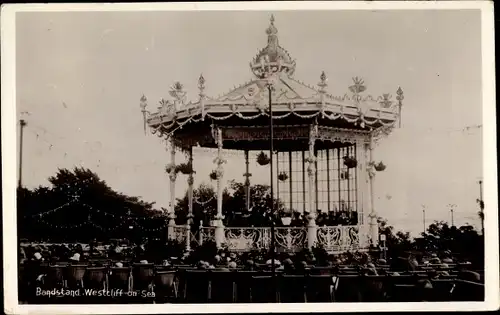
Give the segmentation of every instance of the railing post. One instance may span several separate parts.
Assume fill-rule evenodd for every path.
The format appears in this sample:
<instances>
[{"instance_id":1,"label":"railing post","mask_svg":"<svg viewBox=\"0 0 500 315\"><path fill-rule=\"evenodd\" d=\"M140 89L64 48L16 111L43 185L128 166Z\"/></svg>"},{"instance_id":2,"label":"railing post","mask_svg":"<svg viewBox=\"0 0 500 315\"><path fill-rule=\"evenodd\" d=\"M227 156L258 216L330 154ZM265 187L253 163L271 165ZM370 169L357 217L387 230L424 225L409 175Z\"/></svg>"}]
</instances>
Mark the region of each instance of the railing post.
<instances>
[{"instance_id":1,"label":"railing post","mask_svg":"<svg viewBox=\"0 0 500 315\"><path fill-rule=\"evenodd\" d=\"M198 230L199 245L201 246L203 243L203 221L200 221L199 232Z\"/></svg>"},{"instance_id":2,"label":"railing post","mask_svg":"<svg viewBox=\"0 0 500 315\"><path fill-rule=\"evenodd\" d=\"M185 247L186 245L186 251L190 251L191 250L190 245L191 228L191 226L189 222L186 225L185 231L186 235L186 242Z\"/></svg>"}]
</instances>

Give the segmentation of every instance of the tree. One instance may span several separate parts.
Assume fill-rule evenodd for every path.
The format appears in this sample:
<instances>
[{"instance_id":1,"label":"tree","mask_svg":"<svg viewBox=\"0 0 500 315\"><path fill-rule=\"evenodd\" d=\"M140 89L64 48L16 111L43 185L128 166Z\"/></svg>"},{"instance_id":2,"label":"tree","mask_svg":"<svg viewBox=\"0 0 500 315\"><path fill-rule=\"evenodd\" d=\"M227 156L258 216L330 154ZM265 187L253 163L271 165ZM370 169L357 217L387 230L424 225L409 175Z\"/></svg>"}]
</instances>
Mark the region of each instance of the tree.
<instances>
[{"instance_id":1,"label":"tree","mask_svg":"<svg viewBox=\"0 0 500 315\"><path fill-rule=\"evenodd\" d=\"M153 208L154 203L147 203L142 201L137 197L130 197L112 190L109 186L94 173L88 169L80 168L75 168L71 171L66 169L59 169L57 173L49 178L50 187L38 187L32 191L22 188L18 190L18 223L20 237L36 240L46 239L56 241L89 241L93 239L126 238L139 240L145 235L144 230L159 232L165 221Z\"/></svg>"},{"instance_id":2,"label":"tree","mask_svg":"<svg viewBox=\"0 0 500 315\"><path fill-rule=\"evenodd\" d=\"M274 209L276 213L284 212L284 206L282 202L270 196L270 187L267 185L254 185L250 187L250 201L251 207L249 212L246 208L246 186L242 183L231 181L228 189L225 189L223 193L223 205L224 225L229 227L234 226L270 226L271 222L271 202L274 202ZM214 218L216 213L217 201L216 193L212 187L203 184L193 191L193 206L194 224L192 228L197 230L199 221L203 221L205 226L209 225L209 220ZM178 199L175 208L177 224L185 224L188 211L188 196L187 192L182 199ZM278 217L274 217L277 225L281 224Z\"/></svg>"},{"instance_id":3,"label":"tree","mask_svg":"<svg viewBox=\"0 0 500 315\"><path fill-rule=\"evenodd\" d=\"M377 220L380 235L386 235L386 247L388 248L387 252L390 257L398 257L404 255L404 253L413 249L413 245L409 233L401 231L394 232L394 227L388 224L388 222L386 219L379 217Z\"/></svg>"}]
</instances>

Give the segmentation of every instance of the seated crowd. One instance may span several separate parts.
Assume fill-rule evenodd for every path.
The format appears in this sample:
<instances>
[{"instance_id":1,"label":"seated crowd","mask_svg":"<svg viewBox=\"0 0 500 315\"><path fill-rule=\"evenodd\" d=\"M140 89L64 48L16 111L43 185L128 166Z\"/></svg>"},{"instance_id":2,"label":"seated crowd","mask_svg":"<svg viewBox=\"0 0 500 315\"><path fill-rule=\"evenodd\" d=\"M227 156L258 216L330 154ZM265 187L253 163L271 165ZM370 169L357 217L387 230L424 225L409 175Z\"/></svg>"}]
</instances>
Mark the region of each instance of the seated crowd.
<instances>
[{"instance_id":1,"label":"seated crowd","mask_svg":"<svg viewBox=\"0 0 500 315\"><path fill-rule=\"evenodd\" d=\"M225 272L242 272L269 273L273 267L271 256L268 251L231 252L226 249L216 249L214 243L208 243L188 253L178 249L167 248L168 254L161 254L162 250L147 244L125 246L117 243L107 245L85 244L43 244L22 246L19 257L21 266L20 279L25 285L20 284L20 290L31 290L45 281L48 266L83 266L87 268L104 267L108 270L130 268L143 265L151 265L155 272L175 271L177 282L182 276L181 271L198 270ZM472 271L467 262L457 261L448 253L415 256L411 254L386 260L374 258L366 253L348 253L337 255L329 254L319 248L295 253L276 253L274 259L274 267L277 273L284 275L306 275L313 274L335 276L357 276L404 277L408 275L420 275L419 285L430 290L434 287L433 281L440 279L459 279L477 283L483 282L482 276L478 272ZM135 276L130 272L131 277Z\"/></svg>"}]
</instances>

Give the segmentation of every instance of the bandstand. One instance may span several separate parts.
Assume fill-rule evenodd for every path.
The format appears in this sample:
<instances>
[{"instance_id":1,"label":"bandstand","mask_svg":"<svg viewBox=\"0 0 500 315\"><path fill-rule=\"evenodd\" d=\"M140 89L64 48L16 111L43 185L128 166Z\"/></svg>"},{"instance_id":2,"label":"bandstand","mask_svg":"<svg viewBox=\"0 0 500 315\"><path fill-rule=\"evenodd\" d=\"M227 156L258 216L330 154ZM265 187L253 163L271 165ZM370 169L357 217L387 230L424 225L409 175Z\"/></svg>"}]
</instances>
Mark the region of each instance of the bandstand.
<instances>
[{"instance_id":1,"label":"bandstand","mask_svg":"<svg viewBox=\"0 0 500 315\"><path fill-rule=\"evenodd\" d=\"M141 107L145 123L155 135L167 140L171 157L168 166L170 181L170 206L167 213L169 238L185 242L188 249L192 240L202 242L213 239L218 247L226 246L231 250L245 250L269 248L271 244L271 227L223 227L222 204L224 169L223 149L243 150L247 171L243 174L247 191L247 211L250 207L248 195L250 184L249 151L260 151L269 155L271 134L273 142L274 177L280 177L274 190L274 197L282 201L288 211L302 212L307 218L307 225L299 227L276 227L273 234L276 248L288 251L319 245L331 252L365 250L378 244L378 226L373 194L375 173L386 167L373 161L372 154L374 143L390 133L400 119L403 96L401 88L397 89L395 102L390 94L374 97L362 93L367 89L362 79L354 78L345 95L338 97L327 93L327 75L321 72L317 86L310 86L298 81L293 75L297 64L278 42L278 31L271 16L270 26L266 29L267 44L249 64L254 78L220 97L212 98L205 94L205 79L202 74L198 79L199 97L194 101L189 101L181 83L175 83L170 90L171 100L160 99L157 112L148 112L146 96L141 97ZM217 212L214 226L200 227L198 236L191 234L194 174L193 151L194 146L217 149L214 163L217 186ZM186 152L188 157L187 165L191 168L187 178L189 207L188 224L181 226L175 224L176 183L178 171L175 158L176 149ZM349 223L332 226L317 226L317 212L341 212L352 218Z\"/></svg>"}]
</instances>

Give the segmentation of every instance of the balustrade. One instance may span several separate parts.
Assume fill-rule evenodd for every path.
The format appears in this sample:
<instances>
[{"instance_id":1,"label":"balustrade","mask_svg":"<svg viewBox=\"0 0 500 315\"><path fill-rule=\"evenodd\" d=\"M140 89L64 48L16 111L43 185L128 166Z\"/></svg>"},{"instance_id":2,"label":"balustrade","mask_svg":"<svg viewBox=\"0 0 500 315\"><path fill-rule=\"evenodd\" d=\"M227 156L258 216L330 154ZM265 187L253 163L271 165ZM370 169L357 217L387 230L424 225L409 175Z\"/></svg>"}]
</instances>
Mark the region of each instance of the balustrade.
<instances>
[{"instance_id":1,"label":"balustrade","mask_svg":"<svg viewBox=\"0 0 500 315\"><path fill-rule=\"evenodd\" d=\"M315 245L323 247L326 251L336 253L351 251L355 251L367 249L369 244L368 226L330 226L328 227L317 227L317 231ZM240 228L230 227L224 229L224 236L223 243L232 251L247 251L265 249L270 248L271 242L271 227L244 227ZM278 251L295 252L308 247L308 227L275 227L275 244ZM190 239L194 240L200 245L207 241L211 241L215 242L216 234L216 227L201 227L197 235L191 234ZM187 241L186 233L192 233L185 226L177 226L175 229L175 236L178 241Z\"/></svg>"}]
</instances>

